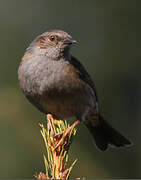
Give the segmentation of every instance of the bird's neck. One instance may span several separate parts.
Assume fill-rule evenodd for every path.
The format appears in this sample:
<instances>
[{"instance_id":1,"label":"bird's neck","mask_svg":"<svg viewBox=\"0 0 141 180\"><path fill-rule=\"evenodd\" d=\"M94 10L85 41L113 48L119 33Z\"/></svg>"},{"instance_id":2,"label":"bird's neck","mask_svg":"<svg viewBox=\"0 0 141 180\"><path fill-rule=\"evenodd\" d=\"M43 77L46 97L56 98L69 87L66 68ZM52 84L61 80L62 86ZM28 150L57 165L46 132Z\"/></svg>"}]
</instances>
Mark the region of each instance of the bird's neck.
<instances>
[{"instance_id":1,"label":"bird's neck","mask_svg":"<svg viewBox=\"0 0 141 180\"><path fill-rule=\"evenodd\" d=\"M57 59L63 59L70 60L71 59L71 55L69 51L70 50L67 50L60 52L59 55Z\"/></svg>"}]
</instances>

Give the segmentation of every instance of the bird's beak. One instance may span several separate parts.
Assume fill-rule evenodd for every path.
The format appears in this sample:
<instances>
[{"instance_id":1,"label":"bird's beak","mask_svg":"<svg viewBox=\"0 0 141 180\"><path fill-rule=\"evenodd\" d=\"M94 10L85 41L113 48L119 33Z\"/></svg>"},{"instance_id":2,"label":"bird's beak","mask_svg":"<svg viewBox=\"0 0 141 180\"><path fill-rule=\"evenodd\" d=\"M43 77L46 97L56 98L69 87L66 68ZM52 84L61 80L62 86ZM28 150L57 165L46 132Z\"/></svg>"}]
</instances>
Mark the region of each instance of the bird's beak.
<instances>
[{"instance_id":1,"label":"bird's beak","mask_svg":"<svg viewBox=\"0 0 141 180\"><path fill-rule=\"evenodd\" d=\"M68 38L70 39L66 39L62 42L65 44L76 44L77 42L78 41L71 39L73 38Z\"/></svg>"}]
</instances>

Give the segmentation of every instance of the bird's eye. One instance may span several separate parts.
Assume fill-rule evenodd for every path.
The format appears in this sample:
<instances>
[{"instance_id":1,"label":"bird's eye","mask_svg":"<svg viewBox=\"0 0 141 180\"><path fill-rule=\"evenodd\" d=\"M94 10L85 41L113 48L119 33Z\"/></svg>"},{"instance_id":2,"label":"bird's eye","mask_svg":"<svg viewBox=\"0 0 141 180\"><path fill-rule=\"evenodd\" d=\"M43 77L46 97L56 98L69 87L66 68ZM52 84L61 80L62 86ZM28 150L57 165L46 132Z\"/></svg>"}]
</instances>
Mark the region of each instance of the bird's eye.
<instances>
[{"instance_id":1,"label":"bird's eye","mask_svg":"<svg viewBox=\"0 0 141 180\"><path fill-rule=\"evenodd\" d=\"M56 40L56 37L53 35L52 34L49 38L49 40L53 42L54 41Z\"/></svg>"}]
</instances>

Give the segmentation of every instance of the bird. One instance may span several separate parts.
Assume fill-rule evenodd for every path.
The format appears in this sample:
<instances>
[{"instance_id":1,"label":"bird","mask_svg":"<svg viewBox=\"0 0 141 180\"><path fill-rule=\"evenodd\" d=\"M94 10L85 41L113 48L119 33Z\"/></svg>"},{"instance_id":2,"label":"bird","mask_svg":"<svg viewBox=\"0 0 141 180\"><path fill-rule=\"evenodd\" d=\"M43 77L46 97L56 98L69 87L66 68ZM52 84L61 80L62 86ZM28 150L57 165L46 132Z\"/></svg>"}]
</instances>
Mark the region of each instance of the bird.
<instances>
[{"instance_id":1,"label":"bird","mask_svg":"<svg viewBox=\"0 0 141 180\"><path fill-rule=\"evenodd\" d=\"M45 114L51 114L59 119L63 119L71 117L75 117L78 121L83 123L87 127L93 138L97 148L102 151L105 151L109 147L128 147L133 143L129 140L111 126L103 117L100 112L97 93L95 85L92 79L83 65L78 59L71 54L70 50L73 44L77 43L77 41L73 39L71 35L66 32L62 30L48 30L35 38L31 43L27 49L20 63L18 71L18 79L20 87L26 98L38 109Z\"/></svg>"}]
</instances>

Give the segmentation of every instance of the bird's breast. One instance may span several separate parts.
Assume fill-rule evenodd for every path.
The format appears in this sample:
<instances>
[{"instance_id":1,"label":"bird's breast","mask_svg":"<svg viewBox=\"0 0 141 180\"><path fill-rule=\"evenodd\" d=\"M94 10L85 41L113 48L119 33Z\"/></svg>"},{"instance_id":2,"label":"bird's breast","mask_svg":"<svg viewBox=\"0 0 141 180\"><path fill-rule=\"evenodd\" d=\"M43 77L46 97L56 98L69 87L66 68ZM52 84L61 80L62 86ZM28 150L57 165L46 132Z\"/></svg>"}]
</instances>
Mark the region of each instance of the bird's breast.
<instances>
[{"instance_id":1,"label":"bird's breast","mask_svg":"<svg viewBox=\"0 0 141 180\"><path fill-rule=\"evenodd\" d=\"M19 79L20 85L25 95L30 101L32 103L39 109L43 112L48 113L48 112L53 113L59 117L63 118L72 116L84 111L86 105L91 105L90 102L90 94L86 88L87 86L80 80L78 75L76 71L73 66L70 65L69 62L61 61L48 61L47 59L42 61L38 61L38 58L36 62L34 59L34 64L32 61L28 61L20 66L19 71Z\"/></svg>"}]
</instances>

